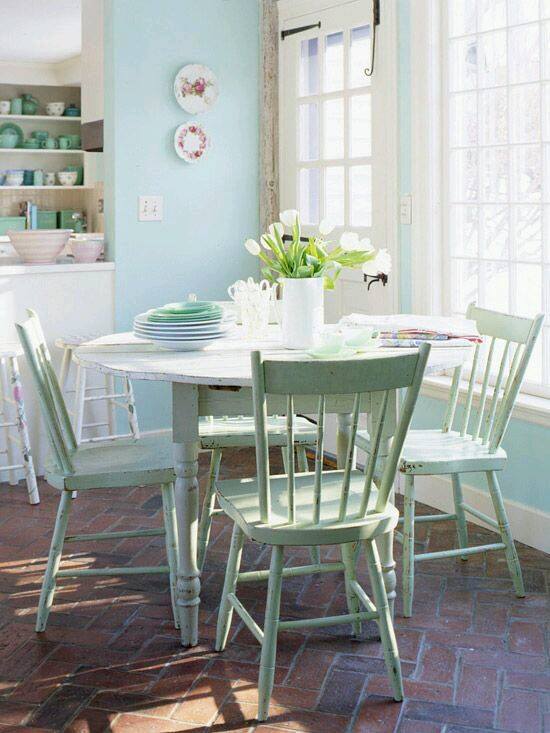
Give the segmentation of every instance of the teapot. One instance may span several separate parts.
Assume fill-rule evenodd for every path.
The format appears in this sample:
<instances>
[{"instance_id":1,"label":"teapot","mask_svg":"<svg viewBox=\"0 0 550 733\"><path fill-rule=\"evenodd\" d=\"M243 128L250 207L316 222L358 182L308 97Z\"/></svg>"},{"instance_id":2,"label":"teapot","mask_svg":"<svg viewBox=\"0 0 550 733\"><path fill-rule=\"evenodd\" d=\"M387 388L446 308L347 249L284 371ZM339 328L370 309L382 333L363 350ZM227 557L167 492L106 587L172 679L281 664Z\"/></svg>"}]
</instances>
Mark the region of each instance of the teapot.
<instances>
[{"instance_id":1,"label":"teapot","mask_svg":"<svg viewBox=\"0 0 550 733\"><path fill-rule=\"evenodd\" d=\"M22 113L25 115L32 115L36 114L38 107L38 101L30 94L22 94Z\"/></svg>"}]
</instances>

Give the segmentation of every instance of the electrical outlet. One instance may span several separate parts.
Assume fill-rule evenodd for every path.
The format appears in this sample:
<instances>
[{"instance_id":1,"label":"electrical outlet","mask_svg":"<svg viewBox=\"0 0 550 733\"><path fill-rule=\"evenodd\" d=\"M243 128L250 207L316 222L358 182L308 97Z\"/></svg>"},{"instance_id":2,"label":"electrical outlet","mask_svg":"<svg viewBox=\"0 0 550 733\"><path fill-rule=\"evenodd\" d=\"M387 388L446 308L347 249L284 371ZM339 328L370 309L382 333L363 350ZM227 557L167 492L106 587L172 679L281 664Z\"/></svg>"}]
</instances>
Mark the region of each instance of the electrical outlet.
<instances>
[{"instance_id":1,"label":"electrical outlet","mask_svg":"<svg viewBox=\"0 0 550 733\"><path fill-rule=\"evenodd\" d=\"M138 217L138 221L163 221L163 196L139 196Z\"/></svg>"},{"instance_id":2,"label":"electrical outlet","mask_svg":"<svg viewBox=\"0 0 550 733\"><path fill-rule=\"evenodd\" d=\"M400 202L400 223L404 225L408 225L412 224L412 197L409 193L401 197Z\"/></svg>"}]
</instances>

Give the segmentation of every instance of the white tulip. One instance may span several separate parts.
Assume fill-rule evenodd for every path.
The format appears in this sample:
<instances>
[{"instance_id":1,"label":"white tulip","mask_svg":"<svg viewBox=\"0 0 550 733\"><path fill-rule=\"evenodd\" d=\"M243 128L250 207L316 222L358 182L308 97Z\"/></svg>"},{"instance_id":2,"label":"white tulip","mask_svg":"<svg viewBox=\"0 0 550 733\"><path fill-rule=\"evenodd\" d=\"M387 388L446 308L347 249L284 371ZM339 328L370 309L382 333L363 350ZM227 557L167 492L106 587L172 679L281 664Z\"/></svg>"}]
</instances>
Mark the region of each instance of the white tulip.
<instances>
[{"instance_id":1,"label":"white tulip","mask_svg":"<svg viewBox=\"0 0 550 733\"><path fill-rule=\"evenodd\" d=\"M290 209L284 211L280 213L280 220L284 226L291 228L293 227L297 220L299 220L299 212L296 210Z\"/></svg>"},{"instance_id":2,"label":"white tulip","mask_svg":"<svg viewBox=\"0 0 550 733\"><path fill-rule=\"evenodd\" d=\"M265 234L261 236L260 240L260 244L267 250L271 250L271 248L267 241L266 237L269 235Z\"/></svg>"},{"instance_id":3,"label":"white tulip","mask_svg":"<svg viewBox=\"0 0 550 733\"><path fill-rule=\"evenodd\" d=\"M284 225L280 222L275 222L269 226L269 233L274 240L276 237L276 233L278 233L281 238L283 237L284 233Z\"/></svg>"},{"instance_id":4,"label":"white tulip","mask_svg":"<svg viewBox=\"0 0 550 733\"><path fill-rule=\"evenodd\" d=\"M340 245L343 250L349 252L360 249L360 244L359 235L354 232L344 232L340 239Z\"/></svg>"},{"instance_id":5,"label":"white tulip","mask_svg":"<svg viewBox=\"0 0 550 733\"><path fill-rule=\"evenodd\" d=\"M386 248L379 250L374 258L363 265L363 270L364 274L375 277L381 274L388 275L392 268L392 263L391 256Z\"/></svg>"},{"instance_id":6,"label":"white tulip","mask_svg":"<svg viewBox=\"0 0 550 733\"><path fill-rule=\"evenodd\" d=\"M372 244L371 245L371 240L367 237L362 239L361 238L359 249L363 251L369 252L374 251L374 248Z\"/></svg>"},{"instance_id":7,"label":"white tulip","mask_svg":"<svg viewBox=\"0 0 550 733\"><path fill-rule=\"evenodd\" d=\"M324 236L328 236L334 230L335 226L329 219L324 219L320 222L319 229L320 234Z\"/></svg>"},{"instance_id":8,"label":"white tulip","mask_svg":"<svg viewBox=\"0 0 550 733\"><path fill-rule=\"evenodd\" d=\"M245 242L245 247L251 255L257 256L260 252L261 251L260 246L256 240L252 239L247 239Z\"/></svg>"}]
</instances>

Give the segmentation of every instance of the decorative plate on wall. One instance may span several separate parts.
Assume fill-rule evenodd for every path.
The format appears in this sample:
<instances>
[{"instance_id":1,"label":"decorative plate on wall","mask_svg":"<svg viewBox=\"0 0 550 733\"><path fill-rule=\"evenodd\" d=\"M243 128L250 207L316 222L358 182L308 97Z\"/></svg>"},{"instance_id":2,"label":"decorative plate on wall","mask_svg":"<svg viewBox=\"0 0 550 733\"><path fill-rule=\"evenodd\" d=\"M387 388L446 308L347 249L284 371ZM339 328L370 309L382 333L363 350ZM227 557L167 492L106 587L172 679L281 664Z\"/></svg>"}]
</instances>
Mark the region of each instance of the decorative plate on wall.
<instances>
[{"instance_id":1,"label":"decorative plate on wall","mask_svg":"<svg viewBox=\"0 0 550 733\"><path fill-rule=\"evenodd\" d=\"M198 114L209 110L215 103L219 94L219 87L217 79L213 72L208 67L198 64L185 65L178 73L174 83L174 92L179 105L187 112L191 114Z\"/></svg>"},{"instance_id":2,"label":"decorative plate on wall","mask_svg":"<svg viewBox=\"0 0 550 733\"><path fill-rule=\"evenodd\" d=\"M202 158L206 153L210 146L210 138L200 124L191 122L180 125L175 132L174 140L174 144L177 155L188 163L192 163Z\"/></svg>"}]
</instances>

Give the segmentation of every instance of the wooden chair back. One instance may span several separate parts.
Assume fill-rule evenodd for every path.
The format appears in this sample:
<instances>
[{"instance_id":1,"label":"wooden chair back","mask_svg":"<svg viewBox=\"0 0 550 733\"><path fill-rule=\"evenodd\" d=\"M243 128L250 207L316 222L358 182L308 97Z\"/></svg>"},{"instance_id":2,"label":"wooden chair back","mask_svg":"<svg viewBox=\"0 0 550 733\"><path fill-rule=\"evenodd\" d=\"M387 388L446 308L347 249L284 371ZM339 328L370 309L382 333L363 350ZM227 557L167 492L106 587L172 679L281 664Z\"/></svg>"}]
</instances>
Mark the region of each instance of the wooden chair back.
<instances>
[{"instance_id":1,"label":"wooden chair back","mask_svg":"<svg viewBox=\"0 0 550 733\"><path fill-rule=\"evenodd\" d=\"M68 474L75 472L70 455L77 449L76 440L66 407L52 363L51 358L37 314L30 309L26 311L30 317L23 323L16 323L16 329L28 363L39 400L49 442L52 453L58 468L62 472Z\"/></svg>"},{"instance_id":2,"label":"wooden chair back","mask_svg":"<svg viewBox=\"0 0 550 733\"><path fill-rule=\"evenodd\" d=\"M490 454L496 452L503 439L535 345L543 325L544 315L540 314L533 318L520 317L477 307L473 302L468 308L466 317L476 322L479 332L484 338L484 344L476 344L468 384L465 406L457 429L463 437L467 435L488 445ZM453 429L463 367L458 367L454 370L451 391L443 426L445 433ZM472 410L475 388L481 377L481 390L477 409Z\"/></svg>"},{"instance_id":3,"label":"wooden chair back","mask_svg":"<svg viewBox=\"0 0 550 733\"><path fill-rule=\"evenodd\" d=\"M375 468L389 412L388 408L392 392L397 389L406 390L389 455L384 465L375 511L383 512L386 508L404 442L422 381L430 349L426 343L416 353L357 360L329 361L290 361L264 359L258 350L252 354L253 391L256 428L256 456L261 520L269 524L272 510L270 494L270 479L267 424L267 395L286 396L287 434L287 474L288 522L292 524L296 522L295 501L295 464L293 442L294 396L318 396L317 435L314 480L312 484L312 523L319 523L322 497L325 415L327 411L334 412L326 398L341 395L353 396L352 422L347 449L339 509L339 521L348 520L348 503L355 442L360 416L370 405L369 397L373 396L380 407L377 415L371 415L371 451L364 470L364 481L358 517L363 518L367 513Z\"/></svg>"}]
</instances>

